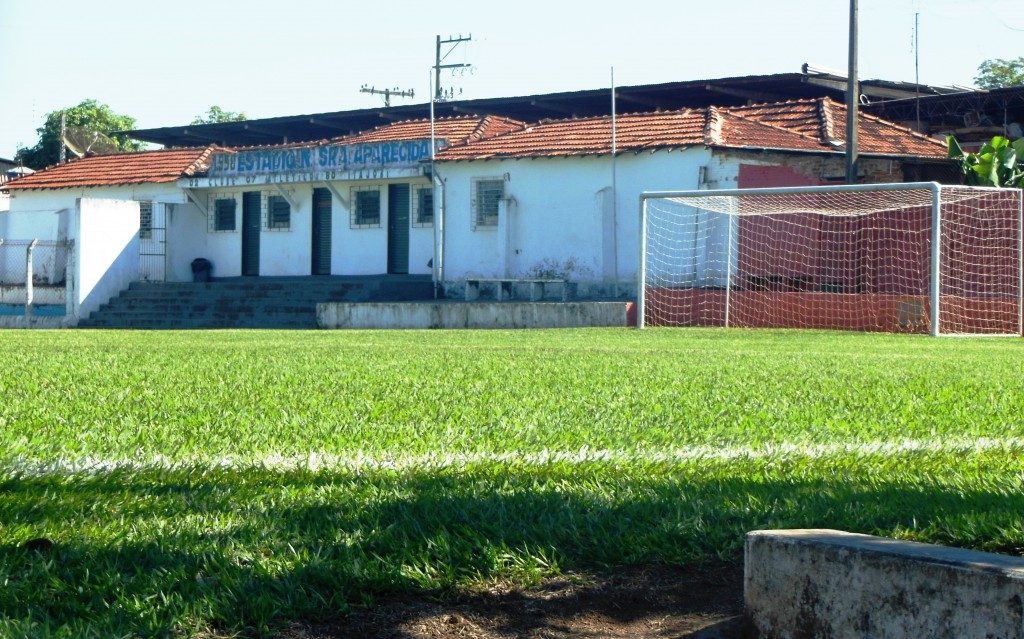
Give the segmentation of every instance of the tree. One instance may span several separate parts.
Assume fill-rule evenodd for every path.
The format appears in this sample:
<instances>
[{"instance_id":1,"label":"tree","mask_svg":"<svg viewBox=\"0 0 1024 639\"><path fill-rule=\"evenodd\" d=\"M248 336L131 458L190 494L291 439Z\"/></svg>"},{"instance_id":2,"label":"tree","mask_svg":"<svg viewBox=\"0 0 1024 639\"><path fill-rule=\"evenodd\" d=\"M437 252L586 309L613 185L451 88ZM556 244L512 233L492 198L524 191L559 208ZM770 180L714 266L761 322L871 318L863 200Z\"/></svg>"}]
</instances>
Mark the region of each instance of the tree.
<instances>
[{"instance_id":1,"label":"tree","mask_svg":"<svg viewBox=\"0 0 1024 639\"><path fill-rule=\"evenodd\" d=\"M984 61L979 66L975 81L980 88L989 89L1024 85L1024 57L1019 57L1015 59L992 59Z\"/></svg>"},{"instance_id":2,"label":"tree","mask_svg":"<svg viewBox=\"0 0 1024 639\"><path fill-rule=\"evenodd\" d=\"M136 122L133 117L114 113L109 106L92 99L88 99L72 107L47 113L42 127L38 128L39 140L32 148L18 148L15 157L16 161L34 169L39 169L58 163L60 155L61 112L64 113L66 127L81 127L106 134L114 141L118 148L124 151L135 151L143 149L143 144L132 140L124 135L118 135L114 132L134 129Z\"/></svg>"},{"instance_id":3,"label":"tree","mask_svg":"<svg viewBox=\"0 0 1024 639\"><path fill-rule=\"evenodd\" d=\"M203 124L243 121L249 119L244 112L239 112L225 111L218 106L213 104L205 114L197 116L190 124L194 125Z\"/></svg>"},{"instance_id":4,"label":"tree","mask_svg":"<svg viewBox=\"0 0 1024 639\"><path fill-rule=\"evenodd\" d=\"M995 136L992 140L981 147L977 153L968 153L964 151L954 137L951 135L947 137L948 157L959 160L967 185L1019 188L1024 188L1024 137L1013 142L1001 136Z\"/></svg>"}]
</instances>

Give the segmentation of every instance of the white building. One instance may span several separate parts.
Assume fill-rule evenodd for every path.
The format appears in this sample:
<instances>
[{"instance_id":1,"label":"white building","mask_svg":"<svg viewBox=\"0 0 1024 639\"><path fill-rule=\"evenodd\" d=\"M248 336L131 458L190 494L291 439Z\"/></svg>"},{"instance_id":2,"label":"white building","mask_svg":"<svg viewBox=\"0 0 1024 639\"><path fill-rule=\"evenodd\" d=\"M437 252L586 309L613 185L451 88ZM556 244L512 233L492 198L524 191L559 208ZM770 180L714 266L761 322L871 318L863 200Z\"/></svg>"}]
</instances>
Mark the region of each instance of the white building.
<instances>
[{"instance_id":1,"label":"white building","mask_svg":"<svg viewBox=\"0 0 1024 639\"><path fill-rule=\"evenodd\" d=\"M403 274L432 275L456 295L466 278L564 277L580 284L585 295L624 295L634 288L638 246L638 197L642 191L805 184L842 180L845 108L825 98L747 107L693 109L618 116L613 159L611 118L603 117L526 124L505 118L470 116L438 120L432 128L437 160L431 165L431 122L410 120L327 142L229 149L209 147L90 157L49 168L5 185L11 196L10 212L0 215L0 239L72 239L69 218L81 197L138 201L138 279L190 281L195 258L212 261L214 277ZM862 115L860 132L861 170L865 181L901 181L945 160L944 145L894 124Z\"/></svg>"},{"instance_id":2,"label":"white building","mask_svg":"<svg viewBox=\"0 0 1024 639\"><path fill-rule=\"evenodd\" d=\"M435 172L444 183L443 278L451 289L467 278L566 277L603 296L634 290L638 260L639 195L645 191L805 185L845 181L845 107L826 98L744 107L691 109L619 116L616 122L616 156L612 156L612 123L610 117L560 120L535 124L495 137L448 147L437 155ZM861 115L859 171L864 182L895 182L926 177L930 168L944 169L946 152L943 144L892 123ZM724 245L724 238L711 237L708 241Z\"/></svg>"}]
</instances>

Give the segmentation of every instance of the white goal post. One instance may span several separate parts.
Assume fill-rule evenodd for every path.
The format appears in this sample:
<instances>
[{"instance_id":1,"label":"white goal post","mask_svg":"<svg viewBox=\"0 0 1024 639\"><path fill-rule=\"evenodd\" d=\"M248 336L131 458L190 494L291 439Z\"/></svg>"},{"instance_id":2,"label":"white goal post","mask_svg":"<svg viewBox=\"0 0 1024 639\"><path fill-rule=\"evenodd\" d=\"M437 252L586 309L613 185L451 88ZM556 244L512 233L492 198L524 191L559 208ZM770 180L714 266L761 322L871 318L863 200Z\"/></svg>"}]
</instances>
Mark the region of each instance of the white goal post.
<instances>
[{"instance_id":1,"label":"white goal post","mask_svg":"<svg viewBox=\"0 0 1024 639\"><path fill-rule=\"evenodd\" d=\"M920 333L935 335L1022 335L1024 325L1024 215L1021 190L939 185L933 182L651 192L640 196L640 221L637 326L701 326L803 328Z\"/></svg>"}]
</instances>

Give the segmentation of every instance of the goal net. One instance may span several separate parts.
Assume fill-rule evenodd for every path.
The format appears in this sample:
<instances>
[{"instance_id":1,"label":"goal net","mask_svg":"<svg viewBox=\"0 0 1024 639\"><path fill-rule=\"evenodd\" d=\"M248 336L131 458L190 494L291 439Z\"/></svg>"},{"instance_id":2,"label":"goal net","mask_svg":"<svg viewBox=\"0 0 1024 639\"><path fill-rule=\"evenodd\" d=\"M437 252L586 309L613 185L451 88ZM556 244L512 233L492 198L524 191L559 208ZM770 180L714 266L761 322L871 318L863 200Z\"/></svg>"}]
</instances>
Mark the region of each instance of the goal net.
<instances>
[{"instance_id":1,"label":"goal net","mask_svg":"<svg viewBox=\"0 0 1024 639\"><path fill-rule=\"evenodd\" d=\"M1022 191L909 182L893 184L646 193L642 196L638 326L713 326L802 328L944 334L1020 335L1022 330Z\"/></svg>"}]
</instances>

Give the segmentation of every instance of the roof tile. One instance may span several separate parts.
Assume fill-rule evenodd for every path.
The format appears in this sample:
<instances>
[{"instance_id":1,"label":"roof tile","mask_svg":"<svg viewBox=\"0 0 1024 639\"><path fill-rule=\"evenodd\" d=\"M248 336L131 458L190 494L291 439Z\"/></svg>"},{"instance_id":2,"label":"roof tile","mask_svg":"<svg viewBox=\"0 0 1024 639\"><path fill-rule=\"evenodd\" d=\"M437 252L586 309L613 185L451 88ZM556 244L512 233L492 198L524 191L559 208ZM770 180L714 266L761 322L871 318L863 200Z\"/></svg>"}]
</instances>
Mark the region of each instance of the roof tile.
<instances>
[{"instance_id":1,"label":"roof tile","mask_svg":"<svg viewBox=\"0 0 1024 639\"><path fill-rule=\"evenodd\" d=\"M91 156L52 166L9 182L4 188L9 190L63 188L125 185L129 184L173 182L182 177L190 176L205 170L206 164L213 147L174 149Z\"/></svg>"},{"instance_id":2,"label":"roof tile","mask_svg":"<svg viewBox=\"0 0 1024 639\"><path fill-rule=\"evenodd\" d=\"M491 116L468 115L455 117L434 119L434 134L436 138L450 144L465 143L483 139L525 127L526 123L505 117ZM336 138L331 142L351 144L392 141L426 139L431 137L430 119L421 119L396 122L351 135Z\"/></svg>"},{"instance_id":3,"label":"roof tile","mask_svg":"<svg viewBox=\"0 0 1024 639\"><path fill-rule=\"evenodd\" d=\"M768 149L809 152L841 153L845 131L846 107L827 98L821 98L737 107L713 107L662 112L624 114L616 118L616 148L623 152L691 146ZM548 121L498 134L483 140L457 143L438 153L437 160L460 160L529 157L558 157L611 153L611 116L589 118ZM947 152L941 143L904 127L872 116L861 115L859 145L861 153L883 155L940 158Z\"/></svg>"}]
</instances>

